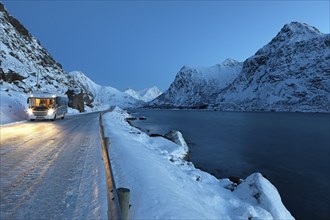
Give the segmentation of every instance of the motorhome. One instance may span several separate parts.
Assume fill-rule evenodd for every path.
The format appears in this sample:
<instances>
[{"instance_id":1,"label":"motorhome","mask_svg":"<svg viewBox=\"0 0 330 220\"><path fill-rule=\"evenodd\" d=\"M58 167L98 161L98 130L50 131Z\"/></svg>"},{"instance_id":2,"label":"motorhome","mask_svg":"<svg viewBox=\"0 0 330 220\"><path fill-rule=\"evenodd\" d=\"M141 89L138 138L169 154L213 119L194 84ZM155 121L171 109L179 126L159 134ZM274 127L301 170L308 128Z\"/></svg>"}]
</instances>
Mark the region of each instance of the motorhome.
<instances>
[{"instance_id":1,"label":"motorhome","mask_svg":"<svg viewBox=\"0 0 330 220\"><path fill-rule=\"evenodd\" d=\"M28 107L27 112L27 116L29 120L33 121L37 119L48 119L53 121L56 119L60 118L64 119L67 112L68 106L68 97L65 95L54 94L46 93L35 93L30 95L30 96L27 100Z\"/></svg>"}]
</instances>

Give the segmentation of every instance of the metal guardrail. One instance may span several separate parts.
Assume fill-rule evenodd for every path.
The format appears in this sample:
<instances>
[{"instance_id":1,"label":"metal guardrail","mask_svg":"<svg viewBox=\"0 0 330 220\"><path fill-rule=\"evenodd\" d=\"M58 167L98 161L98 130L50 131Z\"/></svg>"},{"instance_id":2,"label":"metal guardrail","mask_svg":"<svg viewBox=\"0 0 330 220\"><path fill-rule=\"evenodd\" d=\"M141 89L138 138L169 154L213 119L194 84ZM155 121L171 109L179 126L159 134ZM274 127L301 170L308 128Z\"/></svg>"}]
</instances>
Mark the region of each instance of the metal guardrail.
<instances>
[{"instance_id":1,"label":"metal guardrail","mask_svg":"<svg viewBox=\"0 0 330 220\"><path fill-rule=\"evenodd\" d=\"M128 219L129 209L129 200L130 190L125 188L116 188L115 181L113 174L109 157L109 153L110 141L109 137L105 137L103 121L101 116L107 112L111 111L111 109L100 113L99 120L101 136L101 141L102 153L105 167L107 187L108 212L108 219L115 220L119 219L119 220L123 219L124 220Z\"/></svg>"}]
</instances>

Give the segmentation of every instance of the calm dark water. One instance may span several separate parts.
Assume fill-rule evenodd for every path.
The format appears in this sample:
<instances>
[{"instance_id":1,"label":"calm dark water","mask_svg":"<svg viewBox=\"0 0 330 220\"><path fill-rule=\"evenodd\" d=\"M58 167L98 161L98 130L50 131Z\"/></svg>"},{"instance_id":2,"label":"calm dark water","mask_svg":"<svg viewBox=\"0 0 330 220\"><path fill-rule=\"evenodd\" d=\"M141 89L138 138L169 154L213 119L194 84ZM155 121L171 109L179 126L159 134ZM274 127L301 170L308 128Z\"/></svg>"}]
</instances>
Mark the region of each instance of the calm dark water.
<instances>
[{"instance_id":1,"label":"calm dark water","mask_svg":"<svg viewBox=\"0 0 330 220\"><path fill-rule=\"evenodd\" d=\"M209 172L220 178L235 176L243 178L254 172L260 172L270 180L278 190L284 204L294 217L298 219L330 219L330 185L330 114L290 113L253 113L231 112L195 111L171 110L140 110L134 110L138 116L147 116L147 120L134 121L133 124L143 129L147 129L152 133L164 134L172 129L181 131L189 146L191 152L190 159L195 166Z\"/></svg>"}]
</instances>

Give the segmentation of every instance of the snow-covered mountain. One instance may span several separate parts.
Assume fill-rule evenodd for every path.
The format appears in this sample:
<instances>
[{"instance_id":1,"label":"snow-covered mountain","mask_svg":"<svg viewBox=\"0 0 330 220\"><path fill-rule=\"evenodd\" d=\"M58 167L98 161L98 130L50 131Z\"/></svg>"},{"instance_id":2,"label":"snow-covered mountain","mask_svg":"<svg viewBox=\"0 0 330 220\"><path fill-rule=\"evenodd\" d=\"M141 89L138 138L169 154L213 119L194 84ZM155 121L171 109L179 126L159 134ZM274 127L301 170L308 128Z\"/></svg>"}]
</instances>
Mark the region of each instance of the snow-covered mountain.
<instances>
[{"instance_id":1,"label":"snow-covered mountain","mask_svg":"<svg viewBox=\"0 0 330 220\"><path fill-rule=\"evenodd\" d=\"M215 107L224 110L244 110L271 111L298 111L319 112L330 111L330 35L322 33L314 27L301 23L293 22L284 26L276 36L267 44L244 62L242 71L235 81L223 91L219 93L215 102Z\"/></svg>"},{"instance_id":2,"label":"snow-covered mountain","mask_svg":"<svg viewBox=\"0 0 330 220\"><path fill-rule=\"evenodd\" d=\"M133 89L129 88L125 90L124 93L125 93L133 97L133 98L141 100L142 97L138 94L138 92Z\"/></svg>"},{"instance_id":3,"label":"snow-covered mountain","mask_svg":"<svg viewBox=\"0 0 330 220\"><path fill-rule=\"evenodd\" d=\"M0 68L0 83L2 90L1 95L8 95L18 92L24 93L39 92L43 92L65 93L69 90L84 93L84 97L85 105L87 105L95 110L105 108L110 105L117 105L125 108L127 107L140 106L142 102L133 98L125 93L111 87L99 86L82 73L78 72L67 73L62 67L47 51L40 43L20 22L9 14L2 3L0 2Z\"/></svg>"},{"instance_id":4,"label":"snow-covered mountain","mask_svg":"<svg viewBox=\"0 0 330 220\"><path fill-rule=\"evenodd\" d=\"M153 87L145 89L138 91L136 91L130 88L124 91L127 94L131 96L136 99L140 100L144 102L148 102L151 101L156 98L163 93L157 88L159 87L154 86Z\"/></svg>"},{"instance_id":5,"label":"snow-covered mountain","mask_svg":"<svg viewBox=\"0 0 330 220\"><path fill-rule=\"evenodd\" d=\"M40 42L30 34L28 30L17 20L8 13L1 2L0 4L0 48L1 50L0 55L1 59L0 68L1 86L27 93L38 89L39 91L50 90L64 92L66 88L70 86L70 78L68 74L66 74L61 65L55 61L45 48L41 46Z\"/></svg>"},{"instance_id":6,"label":"snow-covered mountain","mask_svg":"<svg viewBox=\"0 0 330 220\"><path fill-rule=\"evenodd\" d=\"M143 101L148 102L153 100L162 94L162 93L158 87L154 86L153 87L146 89L138 91L138 93L142 98Z\"/></svg>"},{"instance_id":7,"label":"snow-covered mountain","mask_svg":"<svg viewBox=\"0 0 330 220\"><path fill-rule=\"evenodd\" d=\"M149 103L150 106L167 107L202 107L213 101L212 100L212 95L218 93L223 89L229 85L236 79L242 68L242 63L232 59L226 59L223 63L208 67L193 68L185 66L178 72L174 81L170 86L169 89L153 101Z\"/></svg>"},{"instance_id":8,"label":"snow-covered mountain","mask_svg":"<svg viewBox=\"0 0 330 220\"><path fill-rule=\"evenodd\" d=\"M243 64L232 60L227 60L222 64L207 68L193 68L183 67L179 72L167 91L150 103L150 107L185 107L189 108L204 107L212 108L221 110L276 111L289 111L330 112L330 38L329 34L324 34L315 28L303 23L295 22L285 25L275 37L269 43L259 50L252 56L245 60Z\"/></svg>"},{"instance_id":9,"label":"snow-covered mountain","mask_svg":"<svg viewBox=\"0 0 330 220\"><path fill-rule=\"evenodd\" d=\"M109 86L103 86L99 85L94 82L83 73L79 71L73 71L69 73L72 78L77 86L85 91L88 96L92 99L93 107L94 110L102 109L107 108L111 106L121 106L125 107L142 106L143 101L138 100L129 95L114 88Z\"/></svg>"}]
</instances>

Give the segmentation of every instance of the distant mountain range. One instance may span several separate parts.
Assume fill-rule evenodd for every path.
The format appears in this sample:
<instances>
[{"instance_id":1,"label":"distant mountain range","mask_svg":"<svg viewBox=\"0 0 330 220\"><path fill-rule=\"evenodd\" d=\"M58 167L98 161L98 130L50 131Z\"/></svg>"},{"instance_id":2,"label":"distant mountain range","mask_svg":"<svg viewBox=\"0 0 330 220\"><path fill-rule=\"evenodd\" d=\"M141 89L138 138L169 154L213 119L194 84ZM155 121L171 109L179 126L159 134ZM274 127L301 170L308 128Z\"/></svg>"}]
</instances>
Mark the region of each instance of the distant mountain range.
<instances>
[{"instance_id":1,"label":"distant mountain range","mask_svg":"<svg viewBox=\"0 0 330 220\"><path fill-rule=\"evenodd\" d=\"M109 86L102 86L95 83L80 71L66 72L62 67L30 33L21 23L7 12L4 6L0 1L0 82L2 94L12 91L27 93L38 91L44 91L60 93L71 91L75 93L83 93L85 105L95 111L113 105L117 105L123 108L132 107L179 108L203 108L215 110L250 111L292 111L315 112L330 112L330 35L322 33L315 28L303 23L295 22L285 25L269 43L243 62L228 59L219 64L210 67L196 68L184 66L180 69L170 87L162 94L156 86L139 92L129 89L123 92Z\"/></svg>"},{"instance_id":2,"label":"distant mountain range","mask_svg":"<svg viewBox=\"0 0 330 220\"><path fill-rule=\"evenodd\" d=\"M158 96L162 94L158 87L155 86L150 88L141 90L140 91L136 91L130 88L124 91L127 95L128 94L133 97L139 100L141 100L145 102L148 102L153 100L158 97Z\"/></svg>"},{"instance_id":3,"label":"distant mountain range","mask_svg":"<svg viewBox=\"0 0 330 220\"><path fill-rule=\"evenodd\" d=\"M330 112L330 35L322 33L314 27L298 22L292 22L285 25L275 37L266 45L242 63L232 60L227 60L220 64L211 67L201 68L195 68L183 67L178 73L175 79L168 89L161 96L149 103L147 107L168 108L204 108L220 110L245 111L291 111L314 112Z\"/></svg>"},{"instance_id":4,"label":"distant mountain range","mask_svg":"<svg viewBox=\"0 0 330 220\"><path fill-rule=\"evenodd\" d=\"M116 105L123 108L130 107L142 106L145 99L152 99L152 93L144 94L141 98L132 96L109 86L102 86L95 83L83 73L78 71L74 71L69 73L65 71L62 67L47 51L36 38L34 38L31 34L19 21L9 14L2 3L0 1L0 31L1 35L0 46L0 84L3 92L5 91L10 92L10 90L25 93L29 93L37 91L60 93L65 93L70 90L76 93L83 93L84 97L85 105L95 110L101 109L112 105ZM152 91L156 88L151 88L150 91Z\"/></svg>"}]
</instances>

